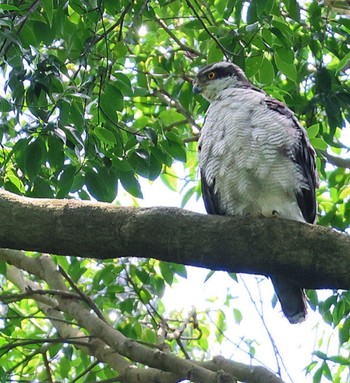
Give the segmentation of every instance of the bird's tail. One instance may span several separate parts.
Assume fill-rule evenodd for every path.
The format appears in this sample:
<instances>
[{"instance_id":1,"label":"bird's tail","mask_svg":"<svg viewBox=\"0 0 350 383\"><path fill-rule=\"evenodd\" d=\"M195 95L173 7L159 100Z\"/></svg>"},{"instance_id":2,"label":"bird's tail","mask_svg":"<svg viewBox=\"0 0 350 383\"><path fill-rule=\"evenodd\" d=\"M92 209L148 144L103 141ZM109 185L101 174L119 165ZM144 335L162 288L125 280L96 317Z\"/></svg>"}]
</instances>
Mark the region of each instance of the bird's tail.
<instances>
[{"instance_id":1,"label":"bird's tail","mask_svg":"<svg viewBox=\"0 0 350 383\"><path fill-rule=\"evenodd\" d=\"M271 279L276 293L279 300L281 304L282 310L284 314L290 323L294 324L299 323L305 320L307 313L307 309L306 298L303 289L293 282L281 277L277 277L273 276Z\"/></svg>"}]
</instances>

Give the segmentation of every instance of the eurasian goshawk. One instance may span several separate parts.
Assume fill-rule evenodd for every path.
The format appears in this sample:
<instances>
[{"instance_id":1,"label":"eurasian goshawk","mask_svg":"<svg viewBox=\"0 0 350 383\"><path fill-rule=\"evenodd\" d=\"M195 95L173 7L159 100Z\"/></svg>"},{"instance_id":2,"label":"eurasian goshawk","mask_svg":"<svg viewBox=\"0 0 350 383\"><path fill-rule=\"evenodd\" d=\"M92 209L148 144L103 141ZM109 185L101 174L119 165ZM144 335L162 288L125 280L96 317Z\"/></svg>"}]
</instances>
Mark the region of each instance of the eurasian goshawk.
<instances>
[{"instance_id":1,"label":"eurasian goshawk","mask_svg":"<svg viewBox=\"0 0 350 383\"><path fill-rule=\"evenodd\" d=\"M304 222L315 223L317 211L315 192L317 185L317 173L315 163L315 151L311 146L306 132L290 109L279 101L268 96L265 92L251 84L242 70L237 66L228 62L219 62L205 67L198 72L193 89L195 93L201 93L210 103L199 140L199 162L203 197L206 209L209 214L229 215L274 216ZM281 304L282 310L291 323L298 323L305 319L307 310L305 296L302 288L290 280L277 276L271 276L274 287Z\"/></svg>"}]
</instances>

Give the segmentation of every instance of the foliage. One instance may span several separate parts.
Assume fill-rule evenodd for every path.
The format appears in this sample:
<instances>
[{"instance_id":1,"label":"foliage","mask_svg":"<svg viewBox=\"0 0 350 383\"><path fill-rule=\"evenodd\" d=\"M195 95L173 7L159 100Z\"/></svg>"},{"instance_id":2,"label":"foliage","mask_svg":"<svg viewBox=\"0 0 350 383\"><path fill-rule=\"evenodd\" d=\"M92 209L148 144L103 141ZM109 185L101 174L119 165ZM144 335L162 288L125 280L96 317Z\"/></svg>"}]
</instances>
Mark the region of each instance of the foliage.
<instances>
[{"instance_id":1,"label":"foliage","mask_svg":"<svg viewBox=\"0 0 350 383\"><path fill-rule=\"evenodd\" d=\"M347 149L343 131L350 118L349 49L350 21L341 9L312 2L253 0L249 3L238 0L181 1L177 0L88 0L6 0L0 7L0 23L1 79L4 89L0 93L0 186L12 192L33 197L75 198L117 202L122 188L136 198L142 198L141 179L155 180L160 176L167 186L174 187L174 163L183 162L185 177L184 204L199 191L196 175L196 140L207 103L191 92L191 80L197 69L205 63L229 59L241 66L253 82L294 110L308 130L311 141L318 153L317 163L321 179L319 194L319 224L342 230L348 229L350 214L350 161L338 161ZM179 266L146 260L140 263L133 261L101 263L55 258L65 272L86 296L90 296L109 321L126 336L146 343L157 344L160 330L168 334L167 346L176 353L194 356L208 350L208 328L203 325L199 334L197 319L177 316L178 327L164 320L165 309L160 299L166 286L174 284L177 274L184 275L185 270ZM61 339L50 320L45 319L33 300L5 298L8 307L3 314L0 344L1 356L0 379L87 382L115 377L115 373L106 363L102 365L82 350L73 347L74 340ZM308 368L317 383L324 377L339 383L348 372L349 361L341 355L349 352L350 308L348 292L335 292L323 302L314 291L309 291L310 302L338 332L341 349L336 356L319 351L315 353L315 361ZM3 289L14 294L19 290L6 279L7 269L2 264ZM222 338L226 323L224 312L219 310L217 340ZM244 319L236 308L235 316L237 323ZM180 340L185 336L193 342Z\"/></svg>"}]
</instances>

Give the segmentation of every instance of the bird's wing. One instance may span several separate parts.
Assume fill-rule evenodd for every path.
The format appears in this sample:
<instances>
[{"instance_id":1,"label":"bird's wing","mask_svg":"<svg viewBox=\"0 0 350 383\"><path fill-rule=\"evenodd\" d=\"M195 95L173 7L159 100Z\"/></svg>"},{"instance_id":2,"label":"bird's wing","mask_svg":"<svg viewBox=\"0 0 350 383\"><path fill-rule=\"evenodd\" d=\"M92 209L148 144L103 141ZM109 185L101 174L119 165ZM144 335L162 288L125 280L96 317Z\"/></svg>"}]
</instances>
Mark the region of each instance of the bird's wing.
<instances>
[{"instance_id":1,"label":"bird's wing","mask_svg":"<svg viewBox=\"0 0 350 383\"><path fill-rule=\"evenodd\" d=\"M294 113L281 102L266 96L266 104L269 109L286 117L289 121L288 127L291 123L292 129L288 131L294 138L294 143L292 146L292 159L299 167L303 176L306 187L302 187L299 192L296 193L296 197L298 205L306 222L311 223L315 223L317 214L317 208L315 190L318 185L318 176L316 168L315 152L310 143L305 130L301 125L295 116Z\"/></svg>"},{"instance_id":2,"label":"bird's wing","mask_svg":"<svg viewBox=\"0 0 350 383\"><path fill-rule=\"evenodd\" d=\"M227 129L227 121L234 123L233 117L229 108L219 107L214 103L209 106L202 131L198 146L201 181L202 196L206 210L208 214L225 215L226 211L222 205L219 192L216 188L216 177L222 170L224 159L227 155L228 150L227 143L227 136L225 132ZM202 142L204 146L202 151ZM217 118L218 114L221 118Z\"/></svg>"},{"instance_id":3,"label":"bird's wing","mask_svg":"<svg viewBox=\"0 0 350 383\"><path fill-rule=\"evenodd\" d=\"M206 179L204 171L201 168L201 182L202 196L206 210L208 214L220 215L224 215L225 213L220 206L220 196L218 192L215 192L215 178L213 178L211 183L209 184Z\"/></svg>"}]
</instances>

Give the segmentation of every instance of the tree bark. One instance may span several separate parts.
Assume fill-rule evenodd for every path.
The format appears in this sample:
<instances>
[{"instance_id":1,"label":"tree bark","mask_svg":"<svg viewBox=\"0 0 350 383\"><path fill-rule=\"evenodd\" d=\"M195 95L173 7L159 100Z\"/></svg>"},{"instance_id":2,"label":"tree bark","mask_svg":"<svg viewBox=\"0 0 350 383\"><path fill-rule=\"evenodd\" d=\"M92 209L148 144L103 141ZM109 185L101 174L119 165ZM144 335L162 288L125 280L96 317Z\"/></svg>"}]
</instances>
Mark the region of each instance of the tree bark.
<instances>
[{"instance_id":1,"label":"tree bark","mask_svg":"<svg viewBox=\"0 0 350 383\"><path fill-rule=\"evenodd\" d=\"M350 288L350 239L348 235L326 228L278 218L228 217L203 215L176 208L130 208L101 203L84 202L71 200L32 199L15 195L4 191L0 191L0 215L2 219L0 234L0 247L100 259L126 257L130 256L156 259L217 270L258 274L287 276L306 288Z\"/></svg>"}]
</instances>

